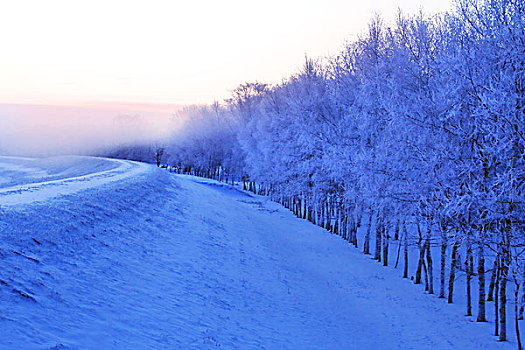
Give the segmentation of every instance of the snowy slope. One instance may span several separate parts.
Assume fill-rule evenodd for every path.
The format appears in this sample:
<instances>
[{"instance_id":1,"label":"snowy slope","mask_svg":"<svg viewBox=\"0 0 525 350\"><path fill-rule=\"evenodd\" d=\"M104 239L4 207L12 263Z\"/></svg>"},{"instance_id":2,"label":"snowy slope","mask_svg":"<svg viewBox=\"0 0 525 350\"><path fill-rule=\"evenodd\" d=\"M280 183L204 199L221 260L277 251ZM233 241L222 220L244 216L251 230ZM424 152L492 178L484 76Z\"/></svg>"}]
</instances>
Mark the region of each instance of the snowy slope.
<instances>
[{"instance_id":1,"label":"snowy slope","mask_svg":"<svg viewBox=\"0 0 525 350\"><path fill-rule=\"evenodd\" d=\"M134 176L147 170L148 166L141 163L121 160L75 156L62 156L40 159L36 159L9 157L0 157L0 205L5 206L32 203L49 199L59 195L72 194L82 190L121 180L125 178Z\"/></svg>"},{"instance_id":2,"label":"snowy slope","mask_svg":"<svg viewBox=\"0 0 525 350\"><path fill-rule=\"evenodd\" d=\"M400 279L397 271L383 268L338 238L305 221L294 218L292 214L263 197L253 196L213 181L175 175L146 165L82 157L71 161L70 165L55 173L67 174L62 180L45 166L2 158L1 163L10 163L10 170L0 171L6 185L0 191L0 349L391 349L514 349L513 343L496 343L491 336L492 324L476 324L462 316L463 308L427 295L408 281ZM27 185L10 177L13 171L26 174ZM64 160L49 160L50 164L64 164ZM31 192L38 201L31 202ZM35 178L45 179L36 184Z\"/></svg>"}]
</instances>

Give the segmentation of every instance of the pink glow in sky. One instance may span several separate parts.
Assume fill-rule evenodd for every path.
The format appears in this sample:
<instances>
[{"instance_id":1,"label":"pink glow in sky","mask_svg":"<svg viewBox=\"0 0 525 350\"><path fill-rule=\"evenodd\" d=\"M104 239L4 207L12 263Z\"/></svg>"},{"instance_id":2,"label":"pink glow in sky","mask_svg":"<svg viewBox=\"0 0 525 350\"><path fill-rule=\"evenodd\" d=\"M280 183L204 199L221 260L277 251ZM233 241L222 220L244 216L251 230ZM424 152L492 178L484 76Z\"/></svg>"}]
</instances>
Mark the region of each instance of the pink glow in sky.
<instances>
[{"instance_id":1,"label":"pink glow in sky","mask_svg":"<svg viewBox=\"0 0 525 350\"><path fill-rule=\"evenodd\" d=\"M429 14L450 9L450 0L378 0L358 1L336 0L197 0L193 1L163 0L14 0L0 2L0 153L32 154L83 153L103 146L162 138L174 125L170 123L170 116L182 105L219 101L229 96L231 90L243 82L256 80L267 83L277 83L297 70L306 56L321 57L337 53L346 40L352 40L366 30L369 19L376 13L381 13L387 21L394 19L399 7L410 14L424 8Z\"/></svg>"},{"instance_id":2,"label":"pink glow in sky","mask_svg":"<svg viewBox=\"0 0 525 350\"><path fill-rule=\"evenodd\" d=\"M176 122L172 117L180 107L175 105L122 103L100 104L91 103L84 106L62 106L15 104L0 104L0 154L38 156L46 156L60 154L82 154L102 151L109 147L133 143L143 143L156 142L169 136L176 126Z\"/></svg>"},{"instance_id":3,"label":"pink glow in sky","mask_svg":"<svg viewBox=\"0 0 525 350\"><path fill-rule=\"evenodd\" d=\"M365 30L370 17L376 12L381 13L387 20L393 18L398 8L412 13L422 8L431 13L450 9L450 0L379 0L357 1L331 0L222 0L170 1L93 0L88 1L66 0L3 1L0 10L0 43L2 50L0 57L0 103L67 104L91 101L118 101L183 104L207 103L227 97L231 89L246 81L278 82L301 65L305 54L315 57L336 53L342 46L345 40L352 39Z\"/></svg>"}]
</instances>

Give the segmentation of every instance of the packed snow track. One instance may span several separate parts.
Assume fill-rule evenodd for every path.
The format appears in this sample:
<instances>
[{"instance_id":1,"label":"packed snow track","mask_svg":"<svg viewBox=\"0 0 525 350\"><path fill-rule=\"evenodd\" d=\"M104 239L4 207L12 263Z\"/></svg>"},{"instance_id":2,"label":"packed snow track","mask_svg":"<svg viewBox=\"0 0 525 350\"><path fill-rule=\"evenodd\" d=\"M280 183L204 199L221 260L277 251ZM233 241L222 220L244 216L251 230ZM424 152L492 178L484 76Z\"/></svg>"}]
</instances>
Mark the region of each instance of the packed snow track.
<instances>
[{"instance_id":1,"label":"packed snow track","mask_svg":"<svg viewBox=\"0 0 525 350\"><path fill-rule=\"evenodd\" d=\"M0 176L0 349L386 349L514 349L513 343L497 343L489 336L493 323L478 324L463 316L463 308L425 294L420 287L400 278L400 271L380 266L337 237L293 215L267 198L252 195L217 182L173 174L153 166L123 161L81 157L41 159L2 158Z\"/></svg>"},{"instance_id":2,"label":"packed snow track","mask_svg":"<svg viewBox=\"0 0 525 350\"><path fill-rule=\"evenodd\" d=\"M56 157L44 159L37 159L0 156L0 206L8 206L32 203L45 200L62 195L71 194L90 188L129 178L151 169L146 164L122 160L73 156Z\"/></svg>"}]
</instances>

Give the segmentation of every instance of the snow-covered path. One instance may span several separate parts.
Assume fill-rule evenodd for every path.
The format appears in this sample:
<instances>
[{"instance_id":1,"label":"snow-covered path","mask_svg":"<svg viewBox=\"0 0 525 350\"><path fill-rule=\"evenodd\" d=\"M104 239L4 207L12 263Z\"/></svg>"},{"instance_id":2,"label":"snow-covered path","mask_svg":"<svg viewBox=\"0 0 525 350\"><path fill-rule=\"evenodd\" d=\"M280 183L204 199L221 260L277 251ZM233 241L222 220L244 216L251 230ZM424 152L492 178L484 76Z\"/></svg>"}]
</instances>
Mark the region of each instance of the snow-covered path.
<instances>
[{"instance_id":1,"label":"snow-covered path","mask_svg":"<svg viewBox=\"0 0 525 350\"><path fill-rule=\"evenodd\" d=\"M72 194L87 189L131 177L147 171L149 167L145 164L136 162L121 160L73 156L52 158L44 160L22 158L0 157L0 172L4 181L0 181L0 206L8 206L32 203L49 199L61 195ZM87 168L87 174L78 171L79 164ZM71 164L77 164L76 171L71 172Z\"/></svg>"},{"instance_id":2,"label":"snow-covered path","mask_svg":"<svg viewBox=\"0 0 525 350\"><path fill-rule=\"evenodd\" d=\"M463 317L461 308L427 295L407 281L399 278L397 271L384 268L325 231L293 216L276 204L212 181L169 174L165 170L151 169L89 189L34 204L0 207L0 349L216 349L451 349L510 349L512 344L495 342L490 335L492 324L475 324Z\"/></svg>"}]
</instances>

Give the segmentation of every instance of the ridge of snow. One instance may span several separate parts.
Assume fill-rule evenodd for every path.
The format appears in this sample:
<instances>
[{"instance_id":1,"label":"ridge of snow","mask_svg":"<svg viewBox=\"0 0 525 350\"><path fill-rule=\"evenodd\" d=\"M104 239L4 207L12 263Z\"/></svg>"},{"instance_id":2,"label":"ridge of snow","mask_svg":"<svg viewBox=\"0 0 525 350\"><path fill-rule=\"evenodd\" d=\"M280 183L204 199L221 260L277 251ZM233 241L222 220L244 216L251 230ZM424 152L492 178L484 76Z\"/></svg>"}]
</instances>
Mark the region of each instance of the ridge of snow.
<instances>
[{"instance_id":1,"label":"ridge of snow","mask_svg":"<svg viewBox=\"0 0 525 350\"><path fill-rule=\"evenodd\" d=\"M6 162L6 158L0 156L0 178L6 178L5 171L15 171L24 173L30 178L34 173L42 178L50 174L55 175L53 180L39 181L33 178L28 182L0 188L0 203L1 207L41 202L58 196L74 194L80 191L118 181L144 173L150 169L148 165L141 163L124 160L74 156L62 156L49 158L37 161L48 171L41 170L37 167L25 165L19 165ZM21 158L9 157L10 160L27 161L27 158ZM30 164L37 163L36 159L32 159ZM87 166L83 166L84 162Z\"/></svg>"},{"instance_id":2,"label":"ridge of snow","mask_svg":"<svg viewBox=\"0 0 525 350\"><path fill-rule=\"evenodd\" d=\"M462 307L428 295L407 280L399 278L399 271L383 267L325 230L297 218L287 210L266 198L235 189L214 181L172 174L149 165L133 168L134 163L119 163L115 174L85 177L79 183L92 184L81 190L21 206L8 206L0 208L0 306L0 349L76 349L80 348L145 349L173 348L190 349L320 349L513 349L515 342L498 343L490 336L493 323L478 324L463 316ZM68 188L68 180L59 180L42 188ZM116 181L113 177L128 176L122 181ZM103 186L99 182L114 179Z\"/></svg>"}]
</instances>

